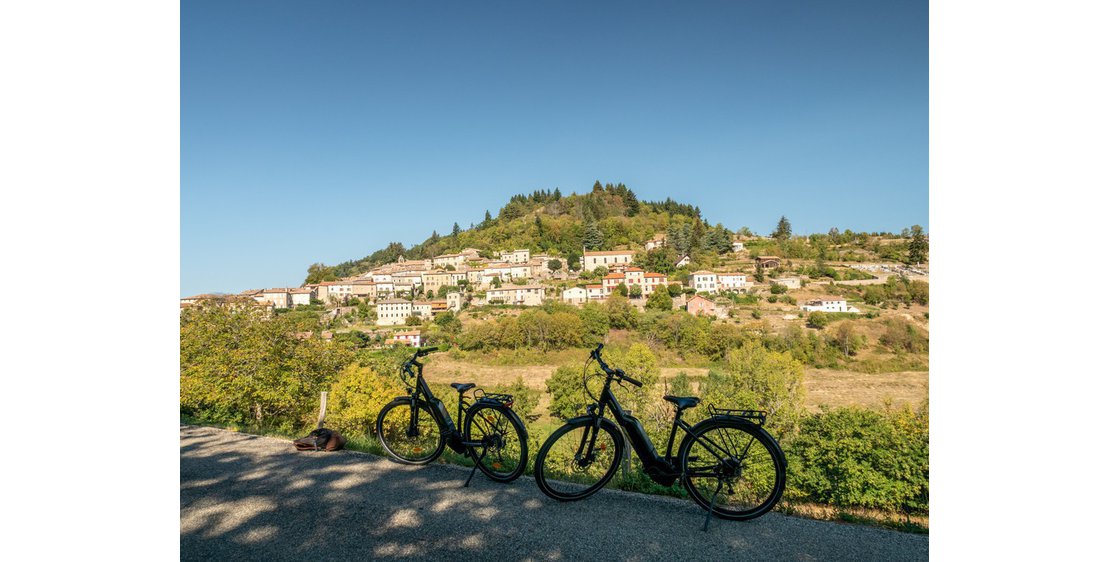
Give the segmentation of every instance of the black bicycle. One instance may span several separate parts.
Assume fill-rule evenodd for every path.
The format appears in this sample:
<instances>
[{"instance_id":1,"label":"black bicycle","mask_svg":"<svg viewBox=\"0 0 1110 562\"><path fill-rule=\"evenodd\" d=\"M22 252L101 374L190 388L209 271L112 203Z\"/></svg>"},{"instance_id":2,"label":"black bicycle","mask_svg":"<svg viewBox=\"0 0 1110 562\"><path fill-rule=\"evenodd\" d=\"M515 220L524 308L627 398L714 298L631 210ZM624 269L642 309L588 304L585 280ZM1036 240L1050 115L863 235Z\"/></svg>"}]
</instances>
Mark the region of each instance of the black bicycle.
<instances>
[{"instance_id":1,"label":"black bicycle","mask_svg":"<svg viewBox=\"0 0 1110 562\"><path fill-rule=\"evenodd\" d=\"M526 468L528 453L527 431L519 417L512 409L513 395L486 393L471 383L451 383L459 393L458 416L458 430L444 403L433 395L422 374L423 364L416 360L435 351L436 347L420 348L402 365L401 377L410 395L398 397L383 407L377 418L376 430L380 443L390 456L401 463L418 465L430 463L441 455L446 445L458 453L469 455L476 463L464 486L468 486L477 468L497 482L509 482L519 477ZM472 389L472 402L467 400L465 393Z\"/></svg>"},{"instance_id":2,"label":"black bicycle","mask_svg":"<svg viewBox=\"0 0 1110 562\"><path fill-rule=\"evenodd\" d=\"M534 474L540 490L555 500L570 501L586 498L604 487L615 474L624 452L623 428L647 475L661 486L671 486L679 477L695 502L708 511L704 528L708 529L709 515L732 520L750 520L765 514L777 504L784 490L786 462L779 445L762 426L767 418L763 411L710 408L711 417L692 426L682 420L683 411L699 404L700 398L663 396L677 407L665 455L660 456L639 420L624 411L610 389L612 382L643 385L619 369L612 369L601 358L601 344L590 354L605 374L605 383L596 403L588 405L586 415L571 419L548 438L541 448L535 461ZM675 457L671 453L679 427L686 433ZM604 418L606 405L617 422Z\"/></svg>"}]
</instances>

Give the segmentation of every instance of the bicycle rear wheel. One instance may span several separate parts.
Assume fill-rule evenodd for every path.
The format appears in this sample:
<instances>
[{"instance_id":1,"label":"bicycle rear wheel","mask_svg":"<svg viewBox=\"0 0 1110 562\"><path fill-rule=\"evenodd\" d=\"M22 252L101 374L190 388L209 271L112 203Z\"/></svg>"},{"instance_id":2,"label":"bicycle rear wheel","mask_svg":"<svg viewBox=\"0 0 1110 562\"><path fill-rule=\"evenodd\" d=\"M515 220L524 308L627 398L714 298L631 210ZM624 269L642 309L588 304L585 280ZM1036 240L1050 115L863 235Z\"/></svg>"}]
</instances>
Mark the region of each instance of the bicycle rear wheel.
<instances>
[{"instance_id":1,"label":"bicycle rear wheel","mask_svg":"<svg viewBox=\"0 0 1110 562\"><path fill-rule=\"evenodd\" d=\"M679 451L680 467L683 473L683 483L693 499L703 508L724 519L737 520L753 519L770 511L781 498L785 485L785 458L778 444L763 428L744 420L712 418L696 425L683 441Z\"/></svg>"},{"instance_id":2,"label":"bicycle rear wheel","mask_svg":"<svg viewBox=\"0 0 1110 562\"><path fill-rule=\"evenodd\" d=\"M568 423L557 430L549 437L541 448L535 461L534 474L538 486L543 493L559 501L571 501L585 498L601 489L614 476L623 455L623 438L613 423L603 423L596 429L593 420L583 419Z\"/></svg>"},{"instance_id":3,"label":"bicycle rear wheel","mask_svg":"<svg viewBox=\"0 0 1110 562\"><path fill-rule=\"evenodd\" d=\"M519 477L526 468L528 456L527 432L520 418L510 409L504 405L479 402L468 410L464 424L464 441L483 441L484 447L470 447L469 451L481 471L493 480L500 482L509 482Z\"/></svg>"},{"instance_id":4,"label":"bicycle rear wheel","mask_svg":"<svg viewBox=\"0 0 1110 562\"><path fill-rule=\"evenodd\" d=\"M422 401L417 401L414 406L412 399L408 397L400 397L384 406L377 419L376 430L379 441L388 454L396 460L405 464L426 464L437 458L442 452L446 442L428 404Z\"/></svg>"}]
</instances>

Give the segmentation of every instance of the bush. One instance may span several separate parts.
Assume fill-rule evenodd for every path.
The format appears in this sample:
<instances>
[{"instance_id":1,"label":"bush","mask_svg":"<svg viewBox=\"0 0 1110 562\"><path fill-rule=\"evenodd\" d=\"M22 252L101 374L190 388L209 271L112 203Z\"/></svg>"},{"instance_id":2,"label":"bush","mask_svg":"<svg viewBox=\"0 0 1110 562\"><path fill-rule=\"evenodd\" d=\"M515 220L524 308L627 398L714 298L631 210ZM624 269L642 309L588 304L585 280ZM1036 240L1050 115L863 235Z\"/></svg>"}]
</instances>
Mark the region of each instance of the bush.
<instances>
[{"instance_id":1,"label":"bush","mask_svg":"<svg viewBox=\"0 0 1110 562\"><path fill-rule=\"evenodd\" d=\"M773 281L770 286L770 292L775 295L784 294L788 291L786 285L780 284Z\"/></svg>"},{"instance_id":2,"label":"bush","mask_svg":"<svg viewBox=\"0 0 1110 562\"><path fill-rule=\"evenodd\" d=\"M823 411L804 420L799 435L788 447L788 465L798 498L840 507L874 508L912 513L925 513L928 509L929 442L927 413L918 414L908 410L877 412L856 407L847 407Z\"/></svg>"},{"instance_id":3,"label":"bush","mask_svg":"<svg viewBox=\"0 0 1110 562\"><path fill-rule=\"evenodd\" d=\"M586 402L581 369L572 365L560 366L545 382L547 388L546 392L552 395L551 403L548 408L549 413L553 417L565 420L585 413Z\"/></svg>"},{"instance_id":4,"label":"bush","mask_svg":"<svg viewBox=\"0 0 1110 562\"><path fill-rule=\"evenodd\" d=\"M824 311L814 311L809 314L807 322L807 326L817 329L824 329L829 323L829 317Z\"/></svg>"},{"instance_id":5,"label":"bush","mask_svg":"<svg viewBox=\"0 0 1110 562\"><path fill-rule=\"evenodd\" d=\"M645 304L645 309L652 309L666 312L672 310L673 306L673 300L670 294L666 291L659 289L657 289L649 296Z\"/></svg>"},{"instance_id":6,"label":"bush","mask_svg":"<svg viewBox=\"0 0 1110 562\"><path fill-rule=\"evenodd\" d=\"M405 390L397 374L382 375L369 367L354 365L350 365L342 370L330 387L327 422L328 426L350 436L370 434L378 414L384 405L396 397L405 394Z\"/></svg>"}]
</instances>

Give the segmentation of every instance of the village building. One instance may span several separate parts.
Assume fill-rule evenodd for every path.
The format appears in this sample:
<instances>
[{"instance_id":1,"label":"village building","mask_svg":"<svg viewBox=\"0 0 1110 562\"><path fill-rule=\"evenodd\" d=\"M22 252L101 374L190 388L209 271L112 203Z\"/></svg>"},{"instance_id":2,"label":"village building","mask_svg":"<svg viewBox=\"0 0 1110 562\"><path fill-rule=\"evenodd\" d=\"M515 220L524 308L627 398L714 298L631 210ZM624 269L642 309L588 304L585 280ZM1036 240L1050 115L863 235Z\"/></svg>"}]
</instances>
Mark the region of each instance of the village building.
<instances>
[{"instance_id":1,"label":"village building","mask_svg":"<svg viewBox=\"0 0 1110 562\"><path fill-rule=\"evenodd\" d=\"M451 286L455 284L453 273L446 271L438 271L434 272L426 272L422 274L422 291L430 291L433 295L438 294L440 287Z\"/></svg>"},{"instance_id":2,"label":"village building","mask_svg":"<svg viewBox=\"0 0 1110 562\"><path fill-rule=\"evenodd\" d=\"M798 277L783 277L779 278L773 279L770 282L785 286L788 289L801 289L801 279Z\"/></svg>"},{"instance_id":3,"label":"village building","mask_svg":"<svg viewBox=\"0 0 1110 562\"><path fill-rule=\"evenodd\" d=\"M584 304L587 300L587 290L581 286L567 289L562 292L562 300L569 304Z\"/></svg>"},{"instance_id":4,"label":"village building","mask_svg":"<svg viewBox=\"0 0 1110 562\"><path fill-rule=\"evenodd\" d=\"M724 273L717 273L717 277L718 287L720 291L735 292L743 292L749 289L753 284L748 281L745 274L730 272Z\"/></svg>"},{"instance_id":5,"label":"village building","mask_svg":"<svg viewBox=\"0 0 1110 562\"><path fill-rule=\"evenodd\" d=\"M711 300L700 295L696 295L687 301L686 310L691 314L695 315L716 316L717 314L717 305Z\"/></svg>"},{"instance_id":6,"label":"village building","mask_svg":"<svg viewBox=\"0 0 1110 562\"><path fill-rule=\"evenodd\" d=\"M633 252L628 250L620 250L618 251L584 251L583 256L583 267L585 271L592 271L599 267L605 267L611 269L617 267L623 267L631 264L633 257Z\"/></svg>"},{"instance_id":7,"label":"village building","mask_svg":"<svg viewBox=\"0 0 1110 562\"><path fill-rule=\"evenodd\" d=\"M480 252L478 249L472 248L465 248L458 253L463 257L465 261L475 261L481 259Z\"/></svg>"},{"instance_id":8,"label":"village building","mask_svg":"<svg viewBox=\"0 0 1110 562\"><path fill-rule=\"evenodd\" d=\"M353 295L353 280L339 280L341 281L330 282L328 285L328 298L334 302L342 302Z\"/></svg>"},{"instance_id":9,"label":"village building","mask_svg":"<svg viewBox=\"0 0 1110 562\"><path fill-rule=\"evenodd\" d=\"M845 299L842 298L828 297L826 298L816 299L808 301L800 306L801 309L810 312L824 312L833 313L837 312L856 313L860 312L858 308L848 305Z\"/></svg>"},{"instance_id":10,"label":"village building","mask_svg":"<svg viewBox=\"0 0 1110 562\"><path fill-rule=\"evenodd\" d=\"M530 306L538 306L542 304L544 289L542 285L507 285L500 288L494 288L487 290L486 297L487 303L496 303Z\"/></svg>"},{"instance_id":11,"label":"village building","mask_svg":"<svg viewBox=\"0 0 1110 562\"><path fill-rule=\"evenodd\" d=\"M413 347L420 347L423 341L420 330L412 330L410 331L403 331L394 333L391 340L389 340L389 344L401 344Z\"/></svg>"},{"instance_id":12,"label":"village building","mask_svg":"<svg viewBox=\"0 0 1110 562\"><path fill-rule=\"evenodd\" d=\"M377 284L370 278L362 278L351 282L352 292L352 296L362 299L376 300L377 296Z\"/></svg>"},{"instance_id":13,"label":"village building","mask_svg":"<svg viewBox=\"0 0 1110 562\"><path fill-rule=\"evenodd\" d=\"M511 264L525 264L529 262L530 258L530 250L526 249L518 249L516 250L500 252L500 259L505 262Z\"/></svg>"},{"instance_id":14,"label":"village building","mask_svg":"<svg viewBox=\"0 0 1110 562\"><path fill-rule=\"evenodd\" d=\"M596 300L602 300L606 298L606 294L604 290L604 286L601 284L589 284L586 286L587 300L593 301Z\"/></svg>"},{"instance_id":15,"label":"village building","mask_svg":"<svg viewBox=\"0 0 1110 562\"><path fill-rule=\"evenodd\" d=\"M269 302L275 309L286 309L291 307L290 288L272 288L263 290L254 299L260 302Z\"/></svg>"},{"instance_id":16,"label":"village building","mask_svg":"<svg viewBox=\"0 0 1110 562\"><path fill-rule=\"evenodd\" d=\"M781 263L781 258L774 256L759 256L756 260L757 265L765 269L774 269L780 267Z\"/></svg>"},{"instance_id":17,"label":"village building","mask_svg":"<svg viewBox=\"0 0 1110 562\"><path fill-rule=\"evenodd\" d=\"M433 304L429 301L412 301L412 315L422 318L431 318L433 315Z\"/></svg>"},{"instance_id":18,"label":"village building","mask_svg":"<svg viewBox=\"0 0 1110 562\"><path fill-rule=\"evenodd\" d=\"M737 253L741 252L745 249L743 241L737 240L733 240L732 245L732 251Z\"/></svg>"},{"instance_id":19,"label":"village building","mask_svg":"<svg viewBox=\"0 0 1110 562\"><path fill-rule=\"evenodd\" d=\"M375 282L375 285L378 298L389 298L395 295L395 287L391 280L387 282Z\"/></svg>"},{"instance_id":20,"label":"village building","mask_svg":"<svg viewBox=\"0 0 1110 562\"><path fill-rule=\"evenodd\" d=\"M463 266L467 262L467 257L460 253L456 253L452 254L447 254L436 256L432 259L432 263L433 267L438 267L445 268L449 266L456 268Z\"/></svg>"},{"instance_id":21,"label":"village building","mask_svg":"<svg viewBox=\"0 0 1110 562\"><path fill-rule=\"evenodd\" d=\"M452 311L457 312L462 309L462 294L458 292L448 292L446 298L447 308Z\"/></svg>"},{"instance_id":22,"label":"village building","mask_svg":"<svg viewBox=\"0 0 1110 562\"><path fill-rule=\"evenodd\" d=\"M291 305L294 307L301 305L310 305L314 294L312 290L308 288L293 289L289 292Z\"/></svg>"},{"instance_id":23,"label":"village building","mask_svg":"<svg viewBox=\"0 0 1110 562\"><path fill-rule=\"evenodd\" d=\"M689 265L691 261L688 255L684 255L676 262L675 267L680 268Z\"/></svg>"},{"instance_id":24,"label":"village building","mask_svg":"<svg viewBox=\"0 0 1110 562\"><path fill-rule=\"evenodd\" d=\"M656 234L653 238L644 243L645 250L650 251L655 249L662 248L666 246L666 234Z\"/></svg>"},{"instance_id":25,"label":"village building","mask_svg":"<svg viewBox=\"0 0 1110 562\"><path fill-rule=\"evenodd\" d=\"M385 299L377 302L376 308L377 316L376 324L380 326L400 325L404 324L407 318L412 315L413 307L410 301L402 299Z\"/></svg>"},{"instance_id":26,"label":"village building","mask_svg":"<svg viewBox=\"0 0 1110 562\"><path fill-rule=\"evenodd\" d=\"M690 285L698 293L704 292L710 294L716 294L718 291L718 281L717 274L713 272L705 270L699 270L690 275Z\"/></svg>"}]
</instances>

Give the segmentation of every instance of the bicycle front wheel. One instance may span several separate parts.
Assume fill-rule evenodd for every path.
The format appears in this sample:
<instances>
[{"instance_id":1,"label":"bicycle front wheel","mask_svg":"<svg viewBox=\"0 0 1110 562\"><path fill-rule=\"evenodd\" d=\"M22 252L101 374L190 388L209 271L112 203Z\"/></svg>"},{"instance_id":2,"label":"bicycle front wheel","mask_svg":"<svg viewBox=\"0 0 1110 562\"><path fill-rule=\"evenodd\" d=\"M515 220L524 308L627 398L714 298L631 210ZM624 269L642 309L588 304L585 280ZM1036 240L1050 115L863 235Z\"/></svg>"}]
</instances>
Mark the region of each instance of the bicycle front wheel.
<instances>
[{"instance_id":1,"label":"bicycle front wheel","mask_svg":"<svg viewBox=\"0 0 1110 562\"><path fill-rule=\"evenodd\" d=\"M753 519L770 511L781 498L785 485L785 458L778 444L763 428L743 420L729 419L709 419L695 426L680 446L679 457L684 485L691 496L701 507L724 519L737 520Z\"/></svg>"},{"instance_id":2,"label":"bicycle front wheel","mask_svg":"<svg viewBox=\"0 0 1110 562\"><path fill-rule=\"evenodd\" d=\"M388 454L396 460L405 464L426 464L437 458L442 452L446 442L428 404L422 401L414 401L406 396L394 400L384 407L377 418L376 430L379 441Z\"/></svg>"},{"instance_id":3,"label":"bicycle front wheel","mask_svg":"<svg viewBox=\"0 0 1110 562\"><path fill-rule=\"evenodd\" d=\"M561 501L571 501L585 498L601 489L614 476L623 455L623 438L612 423L603 423L596 428L593 420L583 419L566 424L554 432L542 446L535 461L534 476L540 490L551 498Z\"/></svg>"},{"instance_id":4,"label":"bicycle front wheel","mask_svg":"<svg viewBox=\"0 0 1110 562\"><path fill-rule=\"evenodd\" d=\"M500 482L509 482L519 477L526 468L528 456L527 432L521 420L511 409L502 405L479 402L469 409L464 424L464 441L479 441L484 444L479 447L470 447L469 451L481 471L493 480Z\"/></svg>"}]
</instances>

